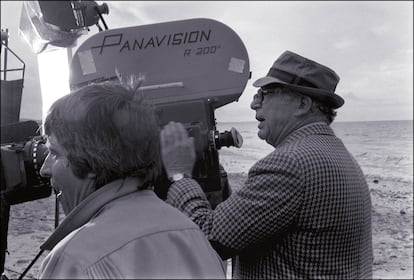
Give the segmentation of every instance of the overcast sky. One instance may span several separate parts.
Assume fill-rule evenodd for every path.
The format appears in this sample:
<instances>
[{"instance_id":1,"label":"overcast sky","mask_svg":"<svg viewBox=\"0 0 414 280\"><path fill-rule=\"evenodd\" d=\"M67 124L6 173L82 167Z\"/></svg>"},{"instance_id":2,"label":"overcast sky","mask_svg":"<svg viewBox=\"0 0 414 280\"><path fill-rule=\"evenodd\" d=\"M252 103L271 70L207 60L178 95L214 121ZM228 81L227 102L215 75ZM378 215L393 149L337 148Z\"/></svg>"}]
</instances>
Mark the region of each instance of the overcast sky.
<instances>
[{"instance_id":1,"label":"overcast sky","mask_svg":"<svg viewBox=\"0 0 414 280\"><path fill-rule=\"evenodd\" d=\"M290 50L326 65L336 71L341 78L336 92L345 99L345 105L338 110L337 121L405 120L413 118L413 1L407 1L343 1L300 2L296 1L225 1L126 1L105 1L109 7L109 15L104 16L109 29L115 28L193 18L209 18L217 20L229 26L240 36L248 51L252 75L239 101L225 106L216 111L216 118L219 122L230 121L254 121L254 113L249 107L252 96L256 90L251 83L266 74L275 59L286 50ZM26 70L21 113L21 118L41 119L41 97L36 56L29 47L17 34L22 4L16 1L1 1L1 29L9 28L9 47L19 55L26 63ZM91 27L91 33L97 33L96 27Z\"/></svg>"}]
</instances>

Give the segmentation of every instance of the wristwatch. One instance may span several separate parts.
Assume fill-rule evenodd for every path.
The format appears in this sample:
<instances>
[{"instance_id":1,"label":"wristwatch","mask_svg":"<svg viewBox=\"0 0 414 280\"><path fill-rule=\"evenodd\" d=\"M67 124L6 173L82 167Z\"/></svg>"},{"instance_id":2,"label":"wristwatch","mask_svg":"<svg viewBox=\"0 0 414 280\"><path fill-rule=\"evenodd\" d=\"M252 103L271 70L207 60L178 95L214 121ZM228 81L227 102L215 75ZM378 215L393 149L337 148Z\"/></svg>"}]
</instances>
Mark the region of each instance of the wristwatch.
<instances>
[{"instance_id":1,"label":"wristwatch","mask_svg":"<svg viewBox=\"0 0 414 280\"><path fill-rule=\"evenodd\" d=\"M169 178L170 181L173 182L173 183L178 181L186 177L187 176L183 173L177 173L175 174L174 174L170 177Z\"/></svg>"}]
</instances>

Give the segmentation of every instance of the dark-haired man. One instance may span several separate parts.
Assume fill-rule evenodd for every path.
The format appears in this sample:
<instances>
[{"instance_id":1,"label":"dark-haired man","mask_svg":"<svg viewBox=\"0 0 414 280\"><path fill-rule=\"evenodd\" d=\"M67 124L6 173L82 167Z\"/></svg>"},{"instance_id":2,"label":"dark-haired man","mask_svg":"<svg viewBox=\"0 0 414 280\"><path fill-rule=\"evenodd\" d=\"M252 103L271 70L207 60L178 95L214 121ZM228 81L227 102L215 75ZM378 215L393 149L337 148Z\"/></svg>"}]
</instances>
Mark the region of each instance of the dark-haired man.
<instances>
[{"instance_id":1,"label":"dark-haired man","mask_svg":"<svg viewBox=\"0 0 414 280\"><path fill-rule=\"evenodd\" d=\"M41 169L41 176L50 177L52 187L60 194L60 199L66 218L40 248L50 251L42 263L39 279L103 279L200 278L225 279L225 270L221 260L199 228L189 218L157 197L152 189L154 183L161 170L159 127L154 110L135 87L113 81L109 81L85 86L57 100L50 108L44 125L49 153Z\"/></svg>"}]
</instances>

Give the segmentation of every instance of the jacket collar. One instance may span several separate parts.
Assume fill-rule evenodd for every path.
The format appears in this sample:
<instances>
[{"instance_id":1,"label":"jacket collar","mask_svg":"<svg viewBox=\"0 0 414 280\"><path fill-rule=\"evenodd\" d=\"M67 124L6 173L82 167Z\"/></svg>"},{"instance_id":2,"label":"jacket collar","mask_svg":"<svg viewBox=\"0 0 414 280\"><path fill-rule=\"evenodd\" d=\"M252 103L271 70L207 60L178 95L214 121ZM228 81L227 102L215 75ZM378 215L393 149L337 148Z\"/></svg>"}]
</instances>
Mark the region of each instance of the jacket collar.
<instances>
[{"instance_id":1,"label":"jacket collar","mask_svg":"<svg viewBox=\"0 0 414 280\"><path fill-rule=\"evenodd\" d=\"M283 140L279 145L280 146L293 142L297 141L298 139L302 139L308 136L313 135L328 135L335 136L335 134L331 127L327 124L323 122L317 122L309 124L308 124L294 131Z\"/></svg>"},{"instance_id":2,"label":"jacket collar","mask_svg":"<svg viewBox=\"0 0 414 280\"><path fill-rule=\"evenodd\" d=\"M98 189L83 200L79 205L75 207L55 230L49 237L40 247L43 250L52 250L57 243L59 242L71 232L88 222L103 206L112 201L121 197L137 191L137 187L143 182L137 178L127 178L125 179L118 179Z\"/></svg>"}]
</instances>

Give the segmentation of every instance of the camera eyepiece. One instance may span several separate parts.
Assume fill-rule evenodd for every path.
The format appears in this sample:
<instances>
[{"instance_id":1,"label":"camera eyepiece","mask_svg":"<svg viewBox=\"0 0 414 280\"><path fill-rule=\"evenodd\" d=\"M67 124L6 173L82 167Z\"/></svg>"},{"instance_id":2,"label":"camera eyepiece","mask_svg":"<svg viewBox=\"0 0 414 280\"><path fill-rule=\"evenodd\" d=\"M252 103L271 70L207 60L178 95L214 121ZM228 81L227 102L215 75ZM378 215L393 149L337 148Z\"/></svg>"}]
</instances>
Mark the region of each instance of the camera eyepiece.
<instances>
[{"instance_id":1,"label":"camera eyepiece","mask_svg":"<svg viewBox=\"0 0 414 280\"><path fill-rule=\"evenodd\" d=\"M219 149L224 146L228 147L233 146L239 148L241 147L243 143L243 139L241 135L236 129L232 127L230 131L225 131L221 133L217 132L219 131L214 131L214 141L216 149Z\"/></svg>"}]
</instances>

